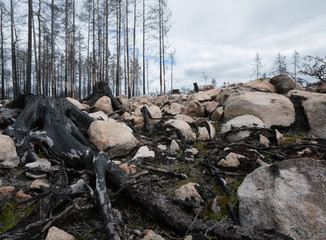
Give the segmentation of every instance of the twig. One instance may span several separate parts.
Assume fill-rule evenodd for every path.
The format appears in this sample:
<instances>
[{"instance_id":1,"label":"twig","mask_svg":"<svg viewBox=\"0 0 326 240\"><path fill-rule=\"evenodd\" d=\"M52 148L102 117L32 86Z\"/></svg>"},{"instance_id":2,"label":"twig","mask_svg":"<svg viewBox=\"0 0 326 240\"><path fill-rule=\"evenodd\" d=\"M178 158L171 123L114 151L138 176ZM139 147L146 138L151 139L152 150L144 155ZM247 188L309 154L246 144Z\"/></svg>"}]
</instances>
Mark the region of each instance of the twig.
<instances>
[{"instance_id":1,"label":"twig","mask_svg":"<svg viewBox=\"0 0 326 240\"><path fill-rule=\"evenodd\" d=\"M200 213L200 209L195 217L194 221L192 222L187 231L185 235L186 236L187 236L192 227L196 221Z\"/></svg>"}]
</instances>

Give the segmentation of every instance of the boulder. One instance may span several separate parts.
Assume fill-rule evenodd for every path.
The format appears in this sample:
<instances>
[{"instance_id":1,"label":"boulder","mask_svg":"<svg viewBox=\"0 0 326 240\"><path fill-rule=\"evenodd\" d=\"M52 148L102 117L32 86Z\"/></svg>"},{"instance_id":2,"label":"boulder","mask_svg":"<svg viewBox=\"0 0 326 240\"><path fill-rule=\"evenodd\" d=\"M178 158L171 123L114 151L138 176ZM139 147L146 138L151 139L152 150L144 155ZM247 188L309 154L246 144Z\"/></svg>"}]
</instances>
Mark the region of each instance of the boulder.
<instances>
[{"instance_id":1,"label":"boulder","mask_svg":"<svg viewBox=\"0 0 326 240\"><path fill-rule=\"evenodd\" d=\"M326 219L326 165L324 161L317 161L313 159L306 159L291 159L258 168L247 176L239 188L237 192L239 203L239 216L241 225L249 228L268 229L272 229L289 236L296 240L315 239L325 239Z\"/></svg>"},{"instance_id":2,"label":"boulder","mask_svg":"<svg viewBox=\"0 0 326 240\"><path fill-rule=\"evenodd\" d=\"M37 179L33 181L30 186L30 189L38 189L36 190L45 189L49 189L51 185L50 181L45 179Z\"/></svg>"},{"instance_id":3,"label":"boulder","mask_svg":"<svg viewBox=\"0 0 326 240\"><path fill-rule=\"evenodd\" d=\"M273 93L251 92L239 92L241 93L236 93L230 96L225 103L224 116L225 120L229 120L238 116L245 115L253 115L262 120L266 127L277 126L290 126L295 120L295 112L293 104L288 98L282 95L277 94Z\"/></svg>"},{"instance_id":4,"label":"boulder","mask_svg":"<svg viewBox=\"0 0 326 240\"><path fill-rule=\"evenodd\" d=\"M317 93L305 91L300 91L294 90L287 93L293 101L297 101L297 103L301 105L304 114L308 123L311 133L318 136L322 138L326 138L326 120L325 122L326 116L326 94ZM305 119L302 120L305 121Z\"/></svg>"},{"instance_id":5,"label":"boulder","mask_svg":"<svg viewBox=\"0 0 326 240\"><path fill-rule=\"evenodd\" d=\"M253 80L246 84L244 85L246 86L261 92L265 92L276 93L277 90L276 89L273 84L272 84L265 79L263 78L258 78L260 79Z\"/></svg>"},{"instance_id":6,"label":"boulder","mask_svg":"<svg viewBox=\"0 0 326 240\"><path fill-rule=\"evenodd\" d=\"M166 113L166 114L173 115L181 114L183 109L182 105L178 104L180 103L173 102L173 103L170 104L172 105L167 105L162 108L162 111Z\"/></svg>"},{"instance_id":7,"label":"boulder","mask_svg":"<svg viewBox=\"0 0 326 240\"><path fill-rule=\"evenodd\" d=\"M133 148L137 146L138 142L132 133L132 130L123 123L116 121L112 119L108 119L110 120L106 122L102 121L94 121L90 126L88 132L89 137L91 142L98 148L103 151L108 151L111 157L123 156L128 154Z\"/></svg>"},{"instance_id":8,"label":"boulder","mask_svg":"<svg viewBox=\"0 0 326 240\"><path fill-rule=\"evenodd\" d=\"M123 108L127 109L128 111L129 109L130 104L129 101L128 96L124 95L119 95L117 98L121 104Z\"/></svg>"},{"instance_id":9,"label":"boulder","mask_svg":"<svg viewBox=\"0 0 326 240\"><path fill-rule=\"evenodd\" d=\"M114 112L114 110L112 106L112 102L110 98L106 96L104 96L97 100L97 102L93 105L92 109L93 112L100 111L104 112L105 114L109 114Z\"/></svg>"},{"instance_id":10,"label":"boulder","mask_svg":"<svg viewBox=\"0 0 326 240\"><path fill-rule=\"evenodd\" d=\"M213 101L205 103L202 105L204 106L206 111L210 114L214 112L218 107L219 106L219 102Z\"/></svg>"},{"instance_id":11,"label":"boulder","mask_svg":"<svg viewBox=\"0 0 326 240\"><path fill-rule=\"evenodd\" d=\"M0 168L14 168L18 166L20 161L16 151L16 147L14 142L12 138L8 136L0 134Z\"/></svg>"},{"instance_id":12,"label":"boulder","mask_svg":"<svg viewBox=\"0 0 326 240\"><path fill-rule=\"evenodd\" d=\"M283 74L276 76L270 79L270 83L273 84L276 89L278 93L282 94L286 94L291 90L295 89L296 88L296 84L293 79L286 75L286 74Z\"/></svg>"},{"instance_id":13,"label":"boulder","mask_svg":"<svg viewBox=\"0 0 326 240\"><path fill-rule=\"evenodd\" d=\"M187 115L191 116L192 117L204 117L206 115L205 112L205 107L198 101L192 101L188 103L186 110Z\"/></svg>"},{"instance_id":14,"label":"boulder","mask_svg":"<svg viewBox=\"0 0 326 240\"><path fill-rule=\"evenodd\" d=\"M264 128L265 126L263 122L258 118L252 115L244 115L233 118L222 125L221 132L223 134L228 132L235 128L248 127L253 127ZM238 141L244 138L249 137L251 132L248 130L243 130L245 131L240 131L232 133L226 135L227 140L232 141Z\"/></svg>"},{"instance_id":15,"label":"boulder","mask_svg":"<svg viewBox=\"0 0 326 240\"><path fill-rule=\"evenodd\" d=\"M89 110L89 106L88 108L87 105L81 103L77 100L69 97L65 98L74 105L81 110L85 110L87 111Z\"/></svg>"},{"instance_id":16,"label":"boulder","mask_svg":"<svg viewBox=\"0 0 326 240\"><path fill-rule=\"evenodd\" d=\"M150 124L154 124L158 122L159 122L162 117L162 113L160 108L158 106L152 105L148 107L148 110L152 118L149 119Z\"/></svg>"},{"instance_id":17,"label":"boulder","mask_svg":"<svg viewBox=\"0 0 326 240\"><path fill-rule=\"evenodd\" d=\"M212 121L219 121L221 118L224 112L224 111L223 107L217 107L219 108L215 109L215 111L211 113L210 118Z\"/></svg>"},{"instance_id":18,"label":"boulder","mask_svg":"<svg viewBox=\"0 0 326 240\"><path fill-rule=\"evenodd\" d=\"M165 125L168 125L173 127L177 129L182 135L185 139L186 140L196 140L196 135L192 130L189 124L186 122L182 120L177 120L171 119L166 122Z\"/></svg>"}]
</instances>

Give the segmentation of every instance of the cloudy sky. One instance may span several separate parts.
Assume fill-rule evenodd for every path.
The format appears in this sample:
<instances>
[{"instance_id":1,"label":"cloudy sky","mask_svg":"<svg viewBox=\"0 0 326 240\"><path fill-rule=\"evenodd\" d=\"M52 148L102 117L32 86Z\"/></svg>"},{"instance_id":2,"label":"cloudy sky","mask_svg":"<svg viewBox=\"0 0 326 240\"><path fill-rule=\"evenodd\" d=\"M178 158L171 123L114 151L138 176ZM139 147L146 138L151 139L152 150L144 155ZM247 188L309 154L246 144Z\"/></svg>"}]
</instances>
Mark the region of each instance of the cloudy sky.
<instances>
[{"instance_id":1,"label":"cloudy sky","mask_svg":"<svg viewBox=\"0 0 326 240\"><path fill-rule=\"evenodd\" d=\"M172 19L173 26L169 33L169 41L176 50L176 65L174 73L175 89L184 86L191 88L194 81L204 85L203 71L209 76L208 85L214 77L218 86L226 82L232 83L237 82L246 82L254 78L252 66L256 52L260 55L264 66L262 70L270 77L274 61L278 53L286 56L288 70L292 71L293 67L291 63L294 50L298 51L301 57L308 55L326 56L326 0L320 0L201 0L170 0L169 5L173 15Z\"/></svg>"}]
</instances>

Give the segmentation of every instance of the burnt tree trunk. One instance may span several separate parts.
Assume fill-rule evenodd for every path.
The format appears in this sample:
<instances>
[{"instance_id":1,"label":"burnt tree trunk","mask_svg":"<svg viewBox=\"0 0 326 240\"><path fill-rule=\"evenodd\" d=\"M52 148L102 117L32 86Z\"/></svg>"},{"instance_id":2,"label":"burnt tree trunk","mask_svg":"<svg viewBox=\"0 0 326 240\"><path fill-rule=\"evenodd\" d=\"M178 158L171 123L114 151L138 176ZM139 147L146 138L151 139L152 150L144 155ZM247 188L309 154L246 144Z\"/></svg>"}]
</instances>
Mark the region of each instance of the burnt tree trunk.
<instances>
[{"instance_id":1,"label":"burnt tree trunk","mask_svg":"<svg viewBox=\"0 0 326 240\"><path fill-rule=\"evenodd\" d=\"M107 239L120 239L119 232L119 222L112 208L107 188L120 189L125 187L122 194L133 202L143 207L152 218L180 234L193 233L209 234L219 239L285 239L273 232L254 230L228 223L218 223L208 224L199 220L195 220L176 206L163 195L146 185L138 185L133 177L127 174L111 161L109 155L96 149L87 139L86 134L90 124L95 120L63 98L54 98L39 96L25 95L8 105L7 107L23 109L15 122L3 132L13 138L16 144L18 154L21 159L21 165L38 159L36 151L41 148L45 153L46 157L74 169L92 169L96 177L95 191L90 190L91 193L95 192L95 199L100 210L105 228ZM47 229L48 223L41 229ZM93 99L97 98L98 94L94 94Z\"/></svg>"}]
</instances>

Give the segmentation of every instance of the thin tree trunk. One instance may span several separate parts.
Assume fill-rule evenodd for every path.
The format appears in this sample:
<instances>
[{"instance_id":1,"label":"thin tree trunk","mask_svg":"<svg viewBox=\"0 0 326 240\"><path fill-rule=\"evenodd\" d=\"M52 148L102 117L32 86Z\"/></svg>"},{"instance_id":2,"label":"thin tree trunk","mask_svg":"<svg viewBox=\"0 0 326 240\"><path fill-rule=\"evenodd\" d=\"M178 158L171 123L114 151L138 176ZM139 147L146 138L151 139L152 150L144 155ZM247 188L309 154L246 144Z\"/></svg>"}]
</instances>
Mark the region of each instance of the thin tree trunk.
<instances>
[{"instance_id":1,"label":"thin tree trunk","mask_svg":"<svg viewBox=\"0 0 326 240\"><path fill-rule=\"evenodd\" d=\"M161 21L162 7L161 0L159 0L159 56L160 68L159 72L160 78L160 95L162 95L162 36Z\"/></svg>"},{"instance_id":2,"label":"thin tree trunk","mask_svg":"<svg viewBox=\"0 0 326 240\"><path fill-rule=\"evenodd\" d=\"M3 4L1 1L0 6L1 6L0 13L0 22L1 40L0 52L1 60L1 81L2 89L1 93L2 95L2 99L4 99L6 94L5 93L5 68L4 49L4 45L3 28L3 11L2 4Z\"/></svg>"},{"instance_id":3,"label":"thin tree trunk","mask_svg":"<svg viewBox=\"0 0 326 240\"><path fill-rule=\"evenodd\" d=\"M135 0L134 3L134 21L133 38L133 76L132 80L133 84L133 91L132 89L133 96L135 96L136 74L136 10L137 0Z\"/></svg>"},{"instance_id":4,"label":"thin tree trunk","mask_svg":"<svg viewBox=\"0 0 326 240\"><path fill-rule=\"evenodd\" d=\"M106 0L105 11L105 24L106 28L105 37L105 45L106 43L105 50L105 80L110 87L109 80L109 37L108 33L109 29L109 20L108 22L109 14L109 0Z\"/></svg>"},{"instance_id":5,"label":"thin tree trunk","mask_svg":"<svg viewBox=\"0 0 326 240\"><path fill-rule=\"evenodd\" d=\"M11 0L11 48L12 66L12 73L13 91L14 99L16 99L19 93L17 81L17 75L16 56L16 34L14 18L14 5L13 0Z\"/></svg>"},{"instance_id":6,"label":"thin tree trunk","mask_svg":"<svg viewBox=\"0 0 326 240\"><path fill-rule=\"evenodd\" d=\"M38 60L39 66L37 71L38 87L39 91L38 94L41 94L41 62L41 48L42 44L41 39L42 34L41 27L41 0L39 0L38 18L39 29L38 34L39 39L38 48ZM44 95L44 90L43 93Z\"/></svg>"},{"instance_id":7,"label":"thin tree trunk","mask_svg":"<svg viewBox=\"0 0 326 240\"><path fill-rule=\"evenodd\" d=\"M76 42L75 35L75 31L76 33L75 26L75 0L73 0L73 31L72 48L72 79L71 94L72 98L73 98L77 97L75 95L75 40Z\"/></svg>"},{"instance_id":8,"label":"thin tree trunk","mask_svg":"<svg viewBox=\"0 0 326 240\"><path fill-rule=\"evenodd\" d=\"M37 95L40 95L39 88L39 84L38 86L39 81L38 74L38 70L39 66L38 63L37 46L36 41L36 37L35 22L33 17L33 30L34 46L34 54L35 64L36 80L36 89L35 88L34 86L35 91L36 90L36 92Z\"/></svg>"},{"instance_id":9,"label":"thin tree trunk","mask_svg":"<svg viewBox=\"0 0 326 240\"><path fill-rule=\"evenodd\" d=\"M116 79L116 95L117 97L120 93L120 58L121 40L121 0L119 0L118 3L117 20L117 62Z\"/></svg>"},{"instance_id":10,"label":"thin tree trunk","mask_svg":"<svg viewBox=\"0 0 326 240\"><path fill-rule=\"evenodd\" d=\"M128 93L128 98L131 98L131 90L130 81L130 77L129 58L129 29L128 24L129 26L128 19L129 12L128 10L129 4L128 0L126 0L126 46L127 62L127 77Z\"/></svg>"},{"instance_id":11,"label":"thin tree trunk","mask_svg":"<svg viewBox=\"0 0 326 240\"><path fill-rule=\"evenodd\" d=\"M82 62L81 49L82 51L81 46L81 37L79 37L79 98L81 101L82 97Z\"/></svg>"},{"instance_id":12,"label":"thin tree trunk","mask_svg":"<svg viewBox=\"0 0 326 240\"><path fill-rule=\"evenodd\" d=\"M93 0L93 14L92 18L93 20L92 24L93 30L92 28L93 33L92 31L93 48L93 54L92 65L93 69L91 70L93 70L92 77L92 87L94 88L96 80L96 54L95 50L96 52L95 45L95 0Z\"/></svg>"},{"instance_id":13,"label":"thin tree trunk","mask_svg":"<svg viewBox=\"0 0 326 240\"><path fill-rule=\"evenodd\" d=\"M102 82L102 56L101 49L102 33L102 29L101 24L102 26L102 21L100 11L100 7L99 2L101 1L97 1L97 20L99 26L97 30L98 38L98 81Z\"/></svg>"},{"instance_id":14,"label":"thin tree trunk","mask_svg":"<svg viewBox=\"0 0 326 240\"><path fill-rule=\"evenodd\" d=\"M31 93L32 88L31 75L31 71L32 53L32 27L33 9L33 2L32 0L28 0L28 40L27 59L26 70L27 74L26 79L26 84L25 93L29 94L30 93Z\"/></svg>"},{"instance_id":15,"label":"thin tree trunk","mask_svg":"<svg viewBox=\"0 0 326 240\"><path fill-rule=\"evenodd\" d=\"M145 89L146 89L145 71L145 0L143 0L143 95L147 94L146 93Z\"/></svg>"},{"instance_id":16,"label":"thin tree trunk","mask_svg":"<svg viewBox=\"0 0 326 240\"><path fill-rule=\"evenodd\" d=\"M51 7L51 80L52 92L52 96L56 97L56 79L55 62L55 49L54 32L54 21L55 23L54 15L55 17L54 8L54 0L52 0Z\"/></svg>"},{"instance_id":17,"label":"thin tree trunk","mask_svg":"<svg viewBox=\"0 0 326 240\"><path fill-rule=\"evenodd\" d=\"M66 0L65 3L65 96L68 96L68 8L68 0Z\"/></svg>"},{"instance_id":18,"label":"thin tree trunk","mask_svg":"<svg viewBox=\"0 0 326 240\"><path fill-rule=\"evenodd\" d=\"M88 19L89 19L88 24L87 41L88 42L87 45L87 78L88 82L87 87L88 87L87 92L89 96L91 93L91 78L90 61L90 41L91 23L91 9L89 4Z\"/></svg>"}]
</instances>

